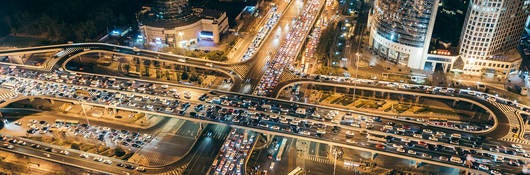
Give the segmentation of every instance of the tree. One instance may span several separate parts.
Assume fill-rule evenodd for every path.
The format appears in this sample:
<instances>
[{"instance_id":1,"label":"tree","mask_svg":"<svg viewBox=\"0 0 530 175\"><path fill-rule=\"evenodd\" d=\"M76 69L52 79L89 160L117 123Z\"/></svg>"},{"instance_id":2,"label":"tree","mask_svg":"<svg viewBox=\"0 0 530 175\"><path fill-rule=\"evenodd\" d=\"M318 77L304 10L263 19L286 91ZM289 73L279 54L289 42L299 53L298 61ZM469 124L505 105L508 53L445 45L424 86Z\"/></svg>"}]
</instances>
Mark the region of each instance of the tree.
<instances>
[{"instance_id":1,"label":"tree","mask_svg":"<svg viewBox=\"0 0 530 175\"><path fill-rule=\"evenodd\" d=\"M188 80L189 76L187 72L185 71L184 71L181 76L181 79L184 80Z\"/></svg>"},{"instance_id":2,"label":"tree","mask_svg":"<svg viewBox=\"0 0 530 175\"><path fill-rule=\"evenodd\" d=\"M126 153L122 148L118 147L116 147L114 151L114 153L117 157L121 157L125 155Z\"/></svg>"}]
</instances>

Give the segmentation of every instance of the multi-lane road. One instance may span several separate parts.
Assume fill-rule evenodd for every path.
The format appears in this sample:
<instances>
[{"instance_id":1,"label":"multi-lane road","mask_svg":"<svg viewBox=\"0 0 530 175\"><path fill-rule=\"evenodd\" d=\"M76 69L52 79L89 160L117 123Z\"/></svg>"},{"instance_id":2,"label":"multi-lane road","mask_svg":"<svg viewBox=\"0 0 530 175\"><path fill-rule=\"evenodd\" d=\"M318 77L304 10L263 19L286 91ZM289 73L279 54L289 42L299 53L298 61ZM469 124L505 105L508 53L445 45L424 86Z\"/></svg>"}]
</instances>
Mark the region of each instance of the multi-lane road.
<instances>
[{"instance_id":1,"label":"multi-lane road","mask_svg":"<svg viewBox=\"0 0 530 175\"><path fill-rule=\"evenodd\" d=\"M296 83L306 83L353 88L344 82L337 83L310 78L295 80L291 82L279 82L279 76L291 65L308 33L324 2L318 0L302 2L294 0L278 7L278 21L270 26L252 52L244 62L229 64L102 43L79 43L4 50L0 51L0 56L42 52L58 52L59 57L50 59L44 66L20 65L5 62L1 64L18 66L13 74L13 68L4 67L5 75L1 75L2 86L20 94L17 98L8 100L2 106L25 98L41 98L68 102L75 104L81 101L86 105L120 109L213 124L206 127L194 146L183 160L172 164L182 170L165 167L146 167L148 173L206 174L209 170L209 166L217 151L228 134L228 126L288 137L293 137L327 144L370 152L374 156L381 154L438 165L457 168L472 172L489 172L485 167L503 172L517 173L521 171L521 166L512 166L516 163L523 164L529 160L530 156L517 150L508 142L496 139L506 137L514 125L519 126L519 131L524 131L516 115L512 115L509 110L518 110L491 100L487 100L482 96L458 93L452 95L426 94L424 90L397 88L389 88L360 83L354 88L389 93L396 93L467 102L485 109L496 122L491 128L479 131L468 131L400 119L390 116L311 104L280 100L272 98L249 95L255 87L257 94L275 95L276 91ZM92 52L106 52L130 55L144 59L163 60L173 63L214 70L229 75L234 81L233 92L227 92L154 81L137 81L130 78L101 75L95 78L105 83L111 81L119 87L115 88L85 83L95 79L89 74L79 73L79 77L68 70L64 69L64 65L74 56ZM52 153L45 155L39 150L17 145L12 149L0 148L4 150L43 158L88 169L116 174L132 173L135 171L88 160L81 159L75 153L70 156ZM320 117L333 111L341 113L331 120ZM96 95L86 98L76 95L80 90ZM66 80L72 75L88 80L84 82ZM355 120L344 122L344 115L352 115ZM464 160L469 156L473 156L476 161L469 163ZM303 5L313 7L306 13L302 10ZM235 69L242 66L247 66L248 71L239 71ZM494 136L486 139L484 135ZM157 88L147 87L154 84Z\"/></svg>"},{"instance_id":2,"label":"multi-lane road","mask_svg":"<svg viewBox=\"0 0 530 175\"><path fill-rule=\"evenodd\" d=\"M370 150L376 148L379 143L372 143L362 137L357 137L366 143L360 147L345 139L345 132L352 130L360 132L355 135L358 135L366 129L317 120L311 118L312 112L296 112L300 109L304 109L307 111L318 111L333 110L335 109L324 107L317 107L305 104L298 103L287 105L288 102L282 102L279 100L267 99L265 104L263 98L254 96L240 94L236 95L229 94L225 98L220 91L215 95L211 95L213 99L222 98L222 101L206 103L199 100L195 100L196 96L188 100L181 100L180 104L190 100L191 107L196 107L202 103L204 106L212 104L217 104L221 109L245 111L246 117L239 115L237 121L233 119L226 119L226 116L215 115L210 118L208 113L195 114L177 111L172 112L161 110L160 109L167 109L159 103L150 103L156 105L149 107L149 104L141 104L145 99L165 99L166 104L168 100L177 100L170 97L166 97L158 95L143 95L143 93L131 92L122 92L110 89L102 89L95 87L74 85L63 83L59 83L55 80L39 80L24 78L13 77L4 79L11 84L27 85L28 84L42 84L43 86L62 87L66 87L71 91L49 91L52 92L60 92L64 95L54 94L33 94L39 96L52 98L59 100L75 102L77 100L68 100L76 90L81 89L99 94L104 91L108 93L115 93L110 95L112 98L116 92L128 97L133 93L133 97L142 97L144 100L140 100L137 105L132 105L128 103L120 105L108 105L108 102L102 101L98 99L88 99L86 104L94 106L113 107L125 110L131 110L159 115L184 118L184 119L221 124L227 124L237 127L270 133L281 134L288 136L303 137L326 143L331 143L347 147ZM387 133L383 133L376 130L381 128L380 126L367 130L369 134L382 134L396 139L423 140L411 136ZM306 132L297 132L292 130L288 125L293 125L293 121L304 120L305 123L314 123L315 125L305 129ZM521 156L503 155L505 154L486 151L477 151L477 153L482 153L502 155L509 159L527 159ZM332 128L337 127L339 132L335 134L319 134L318 126L327 128L326 133L333 133ZM243 102L248 99L253 105L259 109L254 109L250 106L238 105L234 106L232 105ZM399 151L388 149L383 154L389 154L395 156L399 156ZM445 145L451 147L455 147L455 145L432 141L424 141L436 145ZM24 94L29 94L28 90L35 90L33 89L13 89ZM420 155L415 154L410 156L415 156L419 159L426 162L433 163L431 160L423 160ZM267 111L267 105L277 105L273 110ZM282 120L274 119L270 119L274 116L278 117L278 114L283 114ZM247 116L259 112L260 117ZM435 131L440 131L440 128L433 127L428 128ZM134 101L131 96L131 99L122 99L118 101ZM455 165L440 159L443 164ZM457 143L456 147L461 147L465 149L474 149L460 146ZM268 116L268 121L263 117ZM377 150L371 152L382 152ZM421 131L424 128L419 126ZM175 102L169 102L170 105ZM207 116L205 117L196 117L198 116ZM404 125L413 125L408 123ZM275 109L278 113L274 113ZM303 126L299 124L296 126ZM385 120L383 122L389 122Z\"/></svg>"}]
</instances>

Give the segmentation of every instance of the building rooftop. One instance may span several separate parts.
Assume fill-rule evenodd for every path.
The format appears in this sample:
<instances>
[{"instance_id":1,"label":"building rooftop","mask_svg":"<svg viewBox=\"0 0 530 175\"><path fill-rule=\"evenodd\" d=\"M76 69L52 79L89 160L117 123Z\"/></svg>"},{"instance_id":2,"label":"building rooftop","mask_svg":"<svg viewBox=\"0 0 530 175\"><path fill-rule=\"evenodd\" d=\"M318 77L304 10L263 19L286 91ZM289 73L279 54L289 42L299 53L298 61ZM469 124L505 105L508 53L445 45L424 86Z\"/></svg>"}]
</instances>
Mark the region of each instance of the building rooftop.
<instances>
[{"instance_id":1,"label":"building rooftop","mask_svg":"<svg viewBox=\"0 0 530 175\"><path fill-rule=\"evenodd\" d=\"M211 9L195 8L193 8L193 12L186 15L178 18L168 19L162 19L156 18L156 15L154 13L148 12L142 15L141 14L140 20L142 24L143 25L155 27L166 28L174 28L176 27L188 25L196 22L202 19L215 19L221 17L224 12L219 11Z\"/></svg>"},{"instance_id":2,"label":"building rooftop","mask_svg":"<svg viewBox=\"0 0 530 175\"><path fill-rule=\"evenodd\" d=\"M512 49L510 50L505 52L501 54L495 55L488 58L491 60L496 61L509 62L513 62L518 60L521 59L521 55L517 49Z\"/></svg>"}]
</instances>

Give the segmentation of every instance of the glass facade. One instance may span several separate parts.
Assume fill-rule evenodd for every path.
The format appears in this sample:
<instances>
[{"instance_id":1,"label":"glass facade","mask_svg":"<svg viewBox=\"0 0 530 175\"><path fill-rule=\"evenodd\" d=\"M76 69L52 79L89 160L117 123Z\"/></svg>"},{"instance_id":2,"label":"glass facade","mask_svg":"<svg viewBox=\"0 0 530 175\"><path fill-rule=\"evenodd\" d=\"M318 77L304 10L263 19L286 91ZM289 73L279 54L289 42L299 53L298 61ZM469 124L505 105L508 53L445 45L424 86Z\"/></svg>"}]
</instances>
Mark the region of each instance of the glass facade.
<instances>
[{"instance_id":1,"label":"glass facade","mask_svg":"<svg viewBox=\"0 0 530 175\"><path fill-rule=\"evenodd\" d=\"M192 10L188 3L188 0L152 0L149 4L150 8L151 6L151 11L154 12L155 17L158 19L168 20L173 19L178 19L181 17L188 15L192 13Z\"/></svg>"},{"instance_id":2,"label":"glass facade","mask_svg":"<svg viewBox=\"0 0 530 175\"><path fill-rule=\"evenodd\" d=\"M460 41L460 55L466 60L464 70L472 73L479 74L490 68L496 69L494 61L507 62L512 62L513 58L500 57L500 55L506 54L509 50L515 49L519 41L524 30L525 21L527 18L527 12L528 0L471 0L466 16L466 20L464 24ZM504 66L499 68L505 68Z\"/></svg>"},{"instance_id":3,"label":"glass facade","mask_svg":"<svg viewBox=\"0 0 530 175\"><path fill-rule=\"evenodd\" d=\"M435 0L377 0L374 2L373 19L373 24L376 29L377 34L393 42L413 47L424 47L426 38L431 36L428 36L429 25L434 4L436 3Z\"/></svg>"}]
</instances>

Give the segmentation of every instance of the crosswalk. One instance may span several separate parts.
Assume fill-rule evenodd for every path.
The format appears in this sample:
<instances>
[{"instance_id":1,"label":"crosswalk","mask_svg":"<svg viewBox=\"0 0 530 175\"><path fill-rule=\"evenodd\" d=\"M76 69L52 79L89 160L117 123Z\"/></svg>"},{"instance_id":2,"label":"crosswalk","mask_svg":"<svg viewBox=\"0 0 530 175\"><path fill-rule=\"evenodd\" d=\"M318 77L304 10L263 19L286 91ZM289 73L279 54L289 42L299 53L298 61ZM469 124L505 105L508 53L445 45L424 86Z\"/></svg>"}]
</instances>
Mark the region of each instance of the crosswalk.
<instances>
[{"instance_id":1,"label":"crosswalk","mask_svg":"<svg viewBox=\"0 0 530 175\"><path fill-rule=\"evenodd\" d=\"M18 93L14 91L8 89L0 88L0 101L6 101L10 99L14 98L18 96Z\"/></svg>"},{"instance_id":2,"label":"crosswalk","mask_svg":"<svg viewBox=\"0 0 530 175\"><path fill-rule=\"evenodd\" d=\"M81 49L86 49L84 48L79 48L75 47L77 48L67 48L55 54L55 57L59 58L63 58L65 56L69 55L69 54L77 52L83 50Z\"/></svg>"},{"instance_id":3,"label":"crosswalk","mask_svg":"<svg viewBox=\"0 0 530 175\"><path fill-rule=\"evenodd\" d=\"M508 142L523 144L530 144L530 141L524 140L518 138L514 138L513 137L509 138L501 138L500 140Z\"/></svg>"},{"instance_id":4,"label":"crosswalk","mask_svg":"<svg viewBox=\"0 0 530 175\"><path fill-rule=\"evenodd\" d=\"M74 48L67 48L63 50L58 52L44 64L42 69L47 71L52 70L53 67L57 66L57 63L61 60L66 56L71 55L69 54L74 54L86 49L90 49L90 47L76 47Z\"/></svg>"},{"instance_id":5,"label":"crosswalk","mask_svg":"<svg viewBox=\"0 0 530 175\"><path fill-rule=\"evenodd\" d=\"M248 73L250 69L250 66L247 64L239 64L237 65L231 66L231 67L234 72L242 77L246 77L246 76Z\"/></svg>"},{"instance_id":6,"label":"crosswalk","mask_svg":"<svg viewBox=\"0 0 530 175\"><path fill-rule=\"evenodd\" d=\"M500 109L502 113L503 113L507 116L508 120L508 124L509 124L511 128L516 127L520 128L520 123L518 117L515 112L516 112L516 109L510 106L505 105L500 103L494 102L493 101L493 105Z\"/></svg>"},{"instance_id":7,"label":"crosswalk","mask_svg":"<svg viewBox=\"0 0 530 175\"><path fill-rule=\"evenodd\" d=\"M175 168L175 169L170 170L160 174L161 175L181 175L183 174L185 169L189 166L189 163L187 163L183 165Z\"/></svg>"},{"instance_id":8,"label":"crosswalk","mask_svg":"<svg viewBox=\"0 0 530 175\"><path fill-rule=\"evenodd\" d=\"M522 119L516 108L503 104L495 102L491 103L498 108L501 112L505 114L508 120L508 123L507 123L511 131L511 128L518 128L520 132L524 126L522 122ZM519 138L514 138L512 134L509 134L499 140L508 142L526 144L530 144L530 142Z\"/></svg>"},{"instance_id":9,"label":"crosswalk","mask_svg":"<svg viewBox=\"0 0 530 175\"><path fill-rule=\"evenodd\" d=\"M306 160L310 160L318 163L327 164L333 164L332 160L328 159L330 158L318 156L312 155L306 155L302 157L306 159Z\"/></svg>"}]
</instances>

